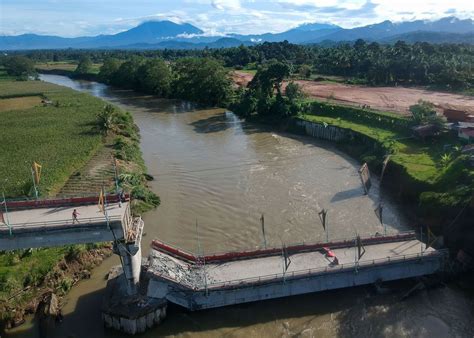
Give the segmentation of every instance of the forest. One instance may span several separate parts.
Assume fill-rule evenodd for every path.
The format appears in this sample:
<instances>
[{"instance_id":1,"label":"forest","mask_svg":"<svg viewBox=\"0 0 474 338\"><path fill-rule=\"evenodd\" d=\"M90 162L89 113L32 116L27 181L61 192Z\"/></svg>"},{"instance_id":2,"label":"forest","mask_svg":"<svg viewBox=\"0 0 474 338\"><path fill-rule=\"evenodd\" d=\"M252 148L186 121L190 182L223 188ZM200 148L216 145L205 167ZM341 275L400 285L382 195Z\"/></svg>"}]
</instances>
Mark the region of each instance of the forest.
<instances>
[{"instance_id":1,"label":"forest","mask_svg":"<svg viewBox=\"0 0 474 338\"><path fill-rule=\"evenodd\" d=\"M458 91L470 91L474 86L474 46L459 44L431 44L422 42L411 44L400 41L394 44L381 44L374 42L370 43L359 39L353 43L342 43L330 46L318 45L297 45L286 42L266 43L253 46L243 46L231 48L194 50L67 50L44 50L20 52L36 62L77 61L86 55L95 63L100 63L109 58L120 60L130 60L136 57L159 58L169 62L186 57L209 57L222 62L225 67L237 69L256 69L260 65L276 60L289 64L291 73L299 73L306 78L312 74L344 76L358 83L377 86L384 85L422 85L440 89Z\"/></svg>"}]
</instances>

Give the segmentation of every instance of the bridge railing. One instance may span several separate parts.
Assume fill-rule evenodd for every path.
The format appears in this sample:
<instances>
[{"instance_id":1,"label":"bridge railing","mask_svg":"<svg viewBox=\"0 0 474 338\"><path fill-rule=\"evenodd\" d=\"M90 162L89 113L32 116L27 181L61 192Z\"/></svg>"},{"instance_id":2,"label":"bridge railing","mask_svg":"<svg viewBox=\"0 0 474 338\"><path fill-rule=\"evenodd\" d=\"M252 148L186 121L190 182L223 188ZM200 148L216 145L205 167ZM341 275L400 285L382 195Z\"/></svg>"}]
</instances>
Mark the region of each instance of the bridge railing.
<instances>
[{"instance_id":1,"label":"bridge railing","mask_svg":"<svg viewBox=\"0 0 474 338\"><path fill-rule=\"evenodd\" d=\"M191 284L182 280L179 280L168 275L158 275L162 278L187 289L198 291L223 289L255 285L266 283L283 281L287 279L310 277L320 274L338 273L338 272L378 266L409 261L428 259L439 259L447 256L447 250L438 250L436 251L427 251L414 254L402 255L397 255L385 258L346 263L337 265L328 265L324 267L297 270L285 273L270 274L253 277L231 280L223 282L211 282L203 284ZM205 266L201 270L205 275Z\"/></svg>"},{"instance_id":2,"label":"bridge railing","mask_svg":"<svg viewBox=\"0 0 474 338\"><path fill-rule=\"evenodd\" d=\"M222 252L207 253L204 255L197 255L189 251L173 245L157 240L153 240L151 246L152 248L192 262L202 261L209 263L231 260L245 259L247 258L271 255L280 254L284 248L280 246L276 246L264 248L260 248L255 250L237 250ZM333 239L329 242L304 242L288 244L285 249L289 253L294 253L321 249L328 246L330 249L355 246L355 242L356 238L344 237L346 238ZM416 238L416 233L410 230L405 232L397 232L385 235L373 235L361 238L362 245L366 245L382 243L393 241L407 240Z\"/></svg>"},{"instance_id":3,"label":"bridge railing","mask_svg":"<svg viewBox=\"0 0 474 338\"><path fill-rule=\"evenodd\" d=\"M89 195L80 195L73 197L52 198L32 199L8 199L6 203L9 210L16 210L38 208L65 207L66 206L82 205L97 204L100 197L92 195L88 194ZM119 195L115 194L107 194L106 197L108 203L115 203L119 202ZM125 200L128 201L130 200L130 194L125 194Z\"/></svg>"},{"instance_id":4,"label":"bridge railing","mask_svg":"<svg viewBox=\"0 0 474 338\"><path fill-rule=\"evenodd\" d=\"M270 282L273 280L281 280L295 278L301 278L307 276L313 276L319 274L333 273L345 270L356 270L359 268L364 268L374 266L380 266L393 263L425 259L438 257L446 255L446 252L442 251L431 251L427 252L421 252L416 254L398 255L385 258L354 262L317 268L297 270L286 273L280 273L240 279L238 279L222 282L212 282L207 284L207 290L208 289L219 289L244 285L257 284L263 282ZM205 289L206 285L204 285L200 288Z\"/></svg>"},{"instance_id":5,"label":"bridge railing","mask_svg":"<svg viewBox=\"0 0 474 338\"><path fill-rule=\"evenodd\" d=\"M22 230L44 228L42 229L53 228L56 226L67 227L87 226L96 225L102 223L107 223L105 216L101 217L80 218L78 223L76 220L73 224L72 218L59 220L50 221L32 222L14 223L10 223L9 226L14 230ZM109 216L109 222L123 221L120 215L114 216ZM5 224L5 229L8 230L8 228Z\"/></svg>"}]
</instances>

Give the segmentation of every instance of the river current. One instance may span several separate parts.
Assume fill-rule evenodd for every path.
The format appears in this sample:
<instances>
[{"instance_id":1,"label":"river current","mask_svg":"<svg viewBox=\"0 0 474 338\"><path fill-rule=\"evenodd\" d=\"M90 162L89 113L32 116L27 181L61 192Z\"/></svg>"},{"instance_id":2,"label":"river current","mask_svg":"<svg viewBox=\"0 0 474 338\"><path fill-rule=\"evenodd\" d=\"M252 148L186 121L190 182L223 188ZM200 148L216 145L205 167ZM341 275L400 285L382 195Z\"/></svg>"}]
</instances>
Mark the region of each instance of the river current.
<instances>
[{"instance_id":1,"label":"river current","mask_svg":"<svg viewBox=\"0 0 474 338\"><path fill-rule=\"evenodd\" d=\"M145 233L142 244L143 254L147 254L151 240L155 238L192 251L210 252L257 248L263 245L260 218L264 214L267 245L278 246L304 242L317 242L329 239L353 238L358 234L365 236L384 231L374 211L382 196L384 205L384 222L389 232L409 229L406 221L389 198L381 195L376 178L369 195L364 195L358 174L359 163L338 151L330 144L306 137L272 131L264 127L244 122L232 113L221 109L198 109L186 102L166 100L93 82L73 80L63 76L41 75L42 80L83 91L111 102L132 113L141 133L141 148L148 171L154 178L150 187L161 197L162 203L159 208L144 215ZM165 335L190 336L271 337L276 336L341 337L424 337L473 336L473 301L454 287L423 291L402 302L398 292L377 296L369 286L347 289L191 313L172 306L163 324L143 336L150 337ZM100 316L101 296L106 283L104 277L111 266L120 264L114 256L94 270L90 280L81 281L65 299L64 320L48 337L118 337L117 333L103 328ZM19 337L37 337L35 323L32 319L30 325L23 326L8 334ZM318 213L323 208L327 210L328 235L322 228Z\"/></svg>"}]
</instances>

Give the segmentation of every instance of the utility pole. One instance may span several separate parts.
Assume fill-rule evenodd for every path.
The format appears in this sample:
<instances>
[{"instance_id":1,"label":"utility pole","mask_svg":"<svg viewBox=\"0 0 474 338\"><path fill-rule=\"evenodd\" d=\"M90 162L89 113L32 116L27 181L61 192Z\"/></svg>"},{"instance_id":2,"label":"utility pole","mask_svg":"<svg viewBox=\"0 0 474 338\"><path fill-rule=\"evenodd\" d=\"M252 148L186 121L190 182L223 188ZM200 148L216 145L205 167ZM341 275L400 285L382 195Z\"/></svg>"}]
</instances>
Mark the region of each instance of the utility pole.
<instances>
[{"instance_id":1,"label":"utility pole","mask_svg":"<svg viewBox=\"0 0 474 338\"><path fill-rule=\"evenodd\" d=\"M329 241L329 236L327 222L326 223L327 215L327 211L326 209L322 209L318 214L324 230L325 230L326 234L326 243L330 242Z\"/></svg>"},{"instance_id":2,"label":"utility pole","mask_svg":"<svg viewBox=\"0 0 474 338\"><path fill-rule=\"evenodd\" d=\"M33 168L31 168L32 177L34 190L36 200L38 200L38 190L36 184L35 173Z\"/></svg>"},{"instance_id":3,"label":"utility pole","mask_svg":"<svg viewBox=\"0 0 474 338\"><path fill-rule=\"evenodd\" d=\"M9 233L11 237L12 234L12 228L10 224L9 219L7 205L5 195L3 192L3 202L5 211L5 215L6 219L5 220L7 225L9 229Z\"/></svg>"},{"instance_id":4,"label":"utility pole","mask_svg":"<svg viewBox=\"0 0 474 338\"><path fill-rule=\"evenodd\" d=\"M196 228L196 235L198 250L198 263L200 264L202 263L202 267L201 265L202 271L205 287L205 291L206 295L208 294L207 281L206 269L205 262L205 256L204 256L202 251L201 248L200 240L198 228L198 222L196 218L196 224L195 222ZM201 260L202 257L202 261Z\"/></svg>"},{"instance_id":5,"label":"utility pole","mask_svg":"<svg viewBox=\"0 0 474 338\"><path fill-rule=\"evenodd\" d=\"M116 194L119 194L119 190L118 175L117 162L115 157L111 157L113 158L114 171L115 181L116 190Z\"/></svg>"},{"instance_id":6,"label":"utility pole","mask_svg":"<svg viewBox=\"0 0 474 338\"><path fill-rule=\"evenodd\" d=\"M383 204L384 203L380 202L376 209L374 211L379 219L380 222L384 229L384 234L386 237L387 233L387 228L385 223L384 225L383 218Z\"/></svg>"},{"instance_id":7,"label":"utility pole","mask_svg":"<svg viewBox=\"0 0 474 338\"><path fill-rule=\"evenodd\" d=\"M264 248L267 249L267 245L265 231L265 224L264 215L263 212L260 219L261 223L261 228L263 236Z\"/></svg>"},{"instance_id":8,"label":"utility pole","mask_svg":"<svg viewBox=\"0 0 474 338\"><path fill-rule=\"evenodd\" d=\"M424 227L420 226L420 239L421 255L423 252L423 228Z\"/></svg>"}]
</instances>

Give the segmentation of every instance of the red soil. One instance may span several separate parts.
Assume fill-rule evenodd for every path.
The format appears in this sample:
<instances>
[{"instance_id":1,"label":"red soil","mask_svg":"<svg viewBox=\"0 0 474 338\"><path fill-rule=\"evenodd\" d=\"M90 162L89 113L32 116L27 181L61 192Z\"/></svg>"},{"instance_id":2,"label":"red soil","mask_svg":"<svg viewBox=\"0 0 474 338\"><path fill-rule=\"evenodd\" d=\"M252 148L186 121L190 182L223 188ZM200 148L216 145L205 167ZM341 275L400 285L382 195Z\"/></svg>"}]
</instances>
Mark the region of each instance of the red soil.
<instances>
[{"instance_id":1,"label":"red soil","mask_svg":"<svg viewBox=\"0 0 474 338\"><path fill-rule=\"evenodd\" d=\"M365 105L378 110L395 112L403 114L409 114L409 106L417 103L420 99L434 103L437 108L442 109L455 109L468 112L474 114L474 97L442 92L431 91L420 88L392 87L372 87L349 85L338 83L319 82L304 80L296 80L295 82L299 84L307 95L312 98L323 99L329 99L335 102L358 106ZM252 79L254 75L243 72L235 71L233 75L234 82L240 86L246 86Z\"/></svg>"}]
</instances>

